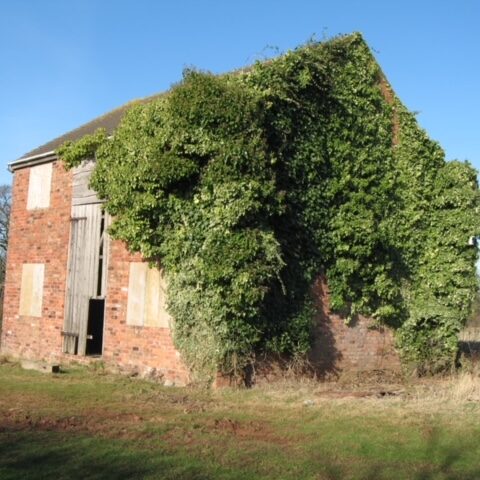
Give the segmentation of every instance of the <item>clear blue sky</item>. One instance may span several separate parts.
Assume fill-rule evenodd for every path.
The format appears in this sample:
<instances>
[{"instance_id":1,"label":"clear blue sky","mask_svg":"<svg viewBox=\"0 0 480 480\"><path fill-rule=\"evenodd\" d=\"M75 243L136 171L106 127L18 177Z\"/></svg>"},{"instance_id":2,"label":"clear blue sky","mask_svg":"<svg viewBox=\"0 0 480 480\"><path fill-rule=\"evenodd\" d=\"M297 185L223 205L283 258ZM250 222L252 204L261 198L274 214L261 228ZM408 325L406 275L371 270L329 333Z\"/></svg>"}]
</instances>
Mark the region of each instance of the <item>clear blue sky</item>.
<instances>
[{"instance_id":1,"label":"clear blue sky","mask_svg":"<svg viewBox=\"0 0 480 480\"><path fill-rule=\"evenodd\" d=\"M317 39L354 31L362 32L396 92L410 110L418 111L419 123L445 148L448 159L467 159L480 169L480 0L329 0L236 0L182 0L0 0L0 183L11 183L6 165L28 151L128 101L162 91L181 78L182 68L192 66L216 72L229 71L273 54L272 45L281 52L294 48L314 35Z\"/></svg>"}]
</instances>

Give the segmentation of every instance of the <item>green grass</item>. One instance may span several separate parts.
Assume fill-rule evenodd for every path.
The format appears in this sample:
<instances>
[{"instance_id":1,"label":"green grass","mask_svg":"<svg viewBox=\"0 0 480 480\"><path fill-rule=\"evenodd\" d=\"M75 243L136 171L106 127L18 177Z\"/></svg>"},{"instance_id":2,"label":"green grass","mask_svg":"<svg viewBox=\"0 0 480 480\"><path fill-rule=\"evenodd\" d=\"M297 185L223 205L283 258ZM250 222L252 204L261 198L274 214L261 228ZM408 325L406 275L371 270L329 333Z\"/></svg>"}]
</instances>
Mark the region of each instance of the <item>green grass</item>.
<instances>
[{"instance_id":1,"label":"green grass","mask_svg":"<svg viewBox=\"0 0 480 480\"><path fill-rule=\"evenodd\" d=\"M443 383L433 381L422 390L415 386L406 387L407 393L395 398L329 398L322 395L322 386L306 385L254 389L210 391L187 388L166 388L149 382L110 375L79 368L60 375L47 375L23 370L11 364L0 365L0 479L183 479L350 479L354 480L381 479L472 479L480 479L480 407L478 402L450 401L448 395L439 396L431 394L446 388ZM313 405L305 406L304 400L314 399ZM338 385L329 385L327 389L344 388Z\"/></svg>"}]
</instances>

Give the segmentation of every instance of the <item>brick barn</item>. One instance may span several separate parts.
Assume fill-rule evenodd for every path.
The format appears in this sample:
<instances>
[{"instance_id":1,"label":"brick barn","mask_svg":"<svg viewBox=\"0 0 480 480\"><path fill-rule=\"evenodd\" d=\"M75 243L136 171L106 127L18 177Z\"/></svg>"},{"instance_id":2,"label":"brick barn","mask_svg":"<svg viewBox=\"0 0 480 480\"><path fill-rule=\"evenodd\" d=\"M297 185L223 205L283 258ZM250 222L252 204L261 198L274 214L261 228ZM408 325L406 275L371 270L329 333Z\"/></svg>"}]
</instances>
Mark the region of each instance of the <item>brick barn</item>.
<instances>
[{"instance_id":1,"label":"brick barn","mask_svg":"<svg viewBox=\"0 0 480 480\"><path fill-rule=\"evenodd\" d=\"M176 385L188 383L189 373L172 342L169 316L166 310L165 288L162 272L149 268L139 255L131 254L123 243L109 239L107 231L110 219L102 210L102 203L88 187L88 180L95 163L91 161L72 171L67 171L56 156L55 149L68 140L77 140L101 127L112 133L128 107L123 106L32 151L9 165L13 178L11 219L4 302L4 312L0 352L13 358L62 363L101 358L107 366L125 372L137 372L141 375L154 375ZM399 368L399 359L394 349L392 332L387 329L372 329L368 319L362 318L347 326L343 319L329 312L328 290L324 281L320 278L314 286L317 308L315 340L310 358L321 374L335 373L343 371L390 370Z\"/></svg>"}]
</instances>

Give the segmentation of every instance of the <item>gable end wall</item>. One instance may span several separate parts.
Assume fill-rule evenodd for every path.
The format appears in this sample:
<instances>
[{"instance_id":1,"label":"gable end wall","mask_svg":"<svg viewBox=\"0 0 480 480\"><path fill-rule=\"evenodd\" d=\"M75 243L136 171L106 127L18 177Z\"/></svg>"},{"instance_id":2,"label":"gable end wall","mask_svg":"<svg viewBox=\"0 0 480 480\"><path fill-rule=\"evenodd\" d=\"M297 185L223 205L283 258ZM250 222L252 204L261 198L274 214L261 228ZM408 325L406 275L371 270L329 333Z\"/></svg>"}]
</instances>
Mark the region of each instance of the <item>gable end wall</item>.
<instances>
[{"instance_id":1,"label":"gable end wall","mask_svg":"<svg viewBox=\"0 0 480 480\"><path fill-rule=\"evenodd\" d=\"M66 276L70 221L71 176L59 162L53 162L52 169L50 204L48 208L29 210L27 208L30 168L17 170L14 175L12 191L12 205L9 234L9 241L4 299L4 309L1 344L1 353L29 359L38 359L48 357L55 352L61 352L61 332L63 324ZM19 314L22 264L44 264L44 277L41 317L24 316Z\"/></svg>"},{"instance_id":2,"label":"gable end wall","mask_svg":"<svg viewBox=\"0 0 480 480\"><path fill-rule=\"evenodd\" d=\"M71 360L86 361L84 357L62 354L62 335L64 319L72 195L72 174L64 169L60 162L54 161L52 173L50 207L45 209L27 210L28 189L30 168L15 170L12 193L12 206L4 301L4 313L0 347L1 353L12 357L46 361L67 362ZM112 241L109 251L105 320L103 361L108 365L126 372L148 373L181 384L188 382L188 372L173 344L170 328L126 325L130 262L143 261L139 255L130 254L122 242ZM379 330L371 329L372 323L369 319L361 318L353 325L347 327L343 319L330 313L328 289L323 279L319 279L313 287L318 309L311 360L325 373L339 373L343 371L398 370L400 366L397 354L394 349L392 332L387 329ZM44 264L44 290L41 317L19 315L23 264Z\"/></svg>"}]
</instances>

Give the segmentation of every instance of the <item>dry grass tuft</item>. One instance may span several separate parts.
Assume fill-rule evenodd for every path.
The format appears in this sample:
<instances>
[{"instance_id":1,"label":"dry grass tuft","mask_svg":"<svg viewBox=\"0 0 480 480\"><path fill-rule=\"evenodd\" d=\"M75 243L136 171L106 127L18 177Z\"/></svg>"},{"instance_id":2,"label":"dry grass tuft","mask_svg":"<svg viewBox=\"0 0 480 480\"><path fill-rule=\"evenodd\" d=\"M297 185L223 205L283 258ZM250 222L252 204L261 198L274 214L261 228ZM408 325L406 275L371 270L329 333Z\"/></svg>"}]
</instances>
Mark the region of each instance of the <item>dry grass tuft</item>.
<instances>
[{"instance_id":1,"label":"dry grass tuft","mask_svg":"<svg viewBox=\"0 0 480 480\"><path fill-rule=\"evenodd\" d=\"M459 336L459 340L465 342L471 342L480 341L480 326L476 327L472 326L473 327L468 327L463 329L460 333Z\"/></svg>"},{"instance_id":2,"label":"dry grass tuft","mask_svg":"<svg viewBox=\"0 0 480 480\"><path fill-rule=\"evenodd\" d=\"M480 402L480 365L477 364L468 370L458 372L442 378L431 378L416 384L407 399L415 407L422 407L422 405L428 408L434 407L441 410L448 409L472 402L476 403Z\"/></svg>"},{"instance_id":3,"label":"dry grass tuft","mask_svg":"<svg viewBox=\"0 0 480 480\"><path fill-rule=\"evenodd\" d=\"M456 382L454 382L450 391L452 398L457 401L463 400L468 401L480 401L480 376L472 373L464 373L459 376Z\"/></svg>"}]
</instances>

